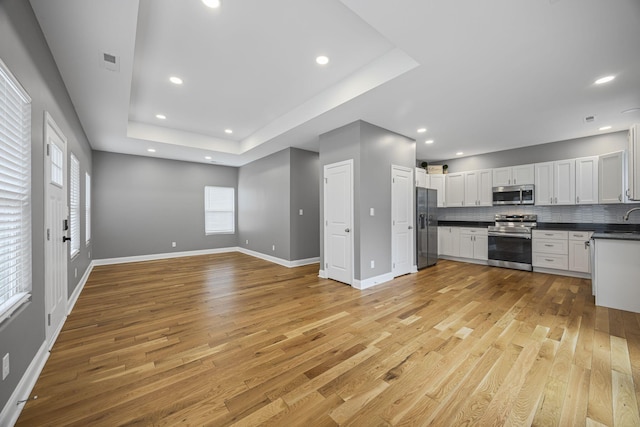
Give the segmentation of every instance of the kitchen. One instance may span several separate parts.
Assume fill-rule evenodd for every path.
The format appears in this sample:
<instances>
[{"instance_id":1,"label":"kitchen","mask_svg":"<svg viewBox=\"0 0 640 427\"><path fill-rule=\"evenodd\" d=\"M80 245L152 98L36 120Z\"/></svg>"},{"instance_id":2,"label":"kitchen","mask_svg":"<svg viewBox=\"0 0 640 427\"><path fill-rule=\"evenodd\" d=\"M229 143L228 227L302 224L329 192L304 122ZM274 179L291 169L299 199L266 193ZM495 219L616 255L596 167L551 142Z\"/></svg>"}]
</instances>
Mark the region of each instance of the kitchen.
<instances>
[{"instance_id":1,"label":"kitchen","mask_svg":"<svg viewBox=\"0 0 640 427\"><path fill-rule=\"evenodd\" d=\"M627 286L629 279L640 273L633 262L615 269L619 274L614 280L610 270L600 266L606 264L600 254L615 254L621 249L614 245L621 240L624 245L637 245L640 238L640 215L634 214L638 201L629 199L629 183L637 179L637 125L626 132L548 144L535 151L526 148L495 153L470 159L450 160L448 166L450 172L444 175L446 185L439 188L440 202L438 212L438 251L440 257L467 262L593 279L593 291L598 305L640 312L640 290ZM440 182L441 174L429 174L417 167L417 186L434 187ZM536 163L507 165L524 157ZM622 282L619 290L613 285L602 285ZM462 168L474 168L470 172ZM565 158L576 154L574 159Z\"/></svg>"}]
</instances>

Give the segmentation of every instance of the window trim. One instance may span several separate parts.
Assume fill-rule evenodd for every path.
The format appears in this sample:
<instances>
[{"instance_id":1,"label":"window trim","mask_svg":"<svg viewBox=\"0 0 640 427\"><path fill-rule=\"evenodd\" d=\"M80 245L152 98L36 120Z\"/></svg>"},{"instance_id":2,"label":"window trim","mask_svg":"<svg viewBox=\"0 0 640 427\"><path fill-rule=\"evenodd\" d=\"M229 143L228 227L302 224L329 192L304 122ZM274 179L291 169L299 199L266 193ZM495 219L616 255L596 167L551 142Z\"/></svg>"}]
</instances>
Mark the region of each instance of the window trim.
<instances>
[{"instance_id":1,"label":"window trim","mask_svg":"<svg viewBox=\"0 0 640 427\"><path fill-rule=\"evenodd\" d=\"M20 240L19 251L25 255L17 260L16 280L11 281L4 296L5 300L0 302L0 325L31 298L32 282L32 250L31 246L32 236L32 195L31 174L32 170L31 151L31 97L2 60L0 58L0 84L6 88L10 88L20 103L18 110L23 109L18 114L22 130L14 142L19 143L22 160L24 178L18 183L23 189L20 205L20 220L21 224L19 234Z\"/></svg>"},{"instance_id":2,"label":"window trim","mask_svg":"<svg viewBox=\"0 0 640 427\"><path fill-rule=\"evenodd\" d=\"M91 176L89 172L85 171L85 245L89 246L91 242Z\"/></svg>"},{"instance_id":3,"label":"window trim","mask_svg":"<svg viewBox=\"0 0 640 427\"><path fill-rule=\"evenodd\" d=\"M204 186L204 225L205 235L236 234L236 187L220 186ZM207 214L211 212L231 213L231 229L229 230L213 231L208 228ZM231 210L227 209L213 209L208 205L212 202L210 201L211 193L217 189L224 190L231 190Z\"/></svg>"},{"instance_id":4,"label":"window trim","mask_svg":"<svg viewBox=\"0 0 640 427\"><path fill-rule=\"evenodd\" d=\"M70 239L70 258L72 259L78 255L80 251L80 232L81 228L80 207L80 163L77 157L71 151L70 158L70 168L69 209ZM73 218L77 218L76 222Z\"/></svg>"}]
</instances>

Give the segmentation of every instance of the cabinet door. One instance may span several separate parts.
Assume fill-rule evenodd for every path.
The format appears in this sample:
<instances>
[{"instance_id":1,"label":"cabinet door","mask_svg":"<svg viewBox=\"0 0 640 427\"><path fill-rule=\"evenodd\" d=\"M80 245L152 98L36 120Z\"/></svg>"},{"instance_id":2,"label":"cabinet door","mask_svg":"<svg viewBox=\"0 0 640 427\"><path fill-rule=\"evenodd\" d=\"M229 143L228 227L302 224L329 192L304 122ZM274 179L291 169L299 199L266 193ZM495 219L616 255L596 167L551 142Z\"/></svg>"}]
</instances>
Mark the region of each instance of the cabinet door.
<instances>
[{"instance_id":1,"label":"cabinet door","mask_svg":"<svg viewBox=\"0 0 640 427\"><path fill-rule=\"evenodd\" d=\"M441 174L429 174L429 181L430 188L437 189L437 207L446 207L445 200L446 202L445 193L445 175Z\"/></svg>"},{"instance_id":2,"label":"cabinet door","mask_svg":"<svg viewBox=\"0 0 640 427\"><path fill-rule=\"evenodd\" d=\"M624 151L620 151L612 153L606 154L599 156L599 190L598 195L600 204L610 204L623 203L624 197Z\"/></svg>"},{"instance_id":3,"label":"cabinet door","mask_svg":"<svg viewBox=\"0 0 640 427\"><path fill-rule=\"evenodd\" d=\"M493 186L506 186L511 185L511 181L512 169L511 167L501 168L493 169L492 178Z\"/></svg>"},{"instance_id":4,"label":"cabinet door","mask_svg":"<svg viewBox=\"0 0 640 427\"><path fill-rule=\"evenodd\" d=\"M592 156L588 157L579 158L575 160L576 174L576 198L575 204L598 204L598 156Z\"/></svg>"},{"instance_id":5,"label":"cabinet door","mask_svg":"<svg viewBox=\"0 0 640 427\"><path fill-rule=\"evenodd\" d=\"M512 181L514 185L534 184L535 182L534 175L535 177L535 170L533 164L524 165L514 166L511 173L512 175Z\"/></svg>"},{"instance_id":6,"label":"cabinet door","mask_svg":"<svg viewBox=\"0 0 640 427\"><path fill-rule=\"evenodd\" d=\"M535 164L535 205L549 205L553 204L553 189L554 167L554 162L547 162L545 163L541 163Z\"/></svg>"},{"instance_id":7,"label":"cabinet door","mask_svg":"<svg viewBox=\"0 0 640 427\"><path fill-rule=\"evenodd\" d=\"M460 228L458 227L450 227L451 243L451 256L459 257L460 255Z\"/></svg>"},{"instance_id":8,"label":"cabinet door","mask_svg":"<svg viewBox=\"0 0 640 427\"><path fill-rule=\"evenodd\" d=\"M478 189L479 183L479 179L478 172L474 171L464 173L464 206L477 206L479 202Z\"/></svg>"},{"instance_id":9,"label":"cabinet door","mask_svg":"<svg viewBox=\"0 0 640 427\"><path fill-rule=\"evenodd\" d=\"M590 273L590 250L588 246L586 246L584 241L572 240L574 241L569 241L569 270L573 271L586 273Z\"/></svg>"},{"instance_id":10,"label":"cabinet door","mask_svg":"<svg viewBox=\"0 0 640 427\"><path fill-rule=\"evenodd\" d=\"M459 249L460 257L469 258L474 258L474 244L473 240L474 236L467 234L460 234L460 240Z\"/></svg>"},{"instance_id":11,"label":"cabinet door","mask_svg":"<svg viewBox=\"0 0 640 427\"><path fill-rule=\"evenodd\" d=\"M554 204L561 205L575 205L575 159L567 160L554 162L554 174L553 178L554 186L553 198Z\"/></svg>"},{"instance_id":12,"label":"cabinet door","mask_svg":"<svg viewBox=\"0 0 640 427\"><path fill-rule=\"evenodd\" d=\"M474 242L474 258L487 261L488 257L488 236L483 236L478 235L473 237L475 238Z\"/></svg>"},{"instance_id":13,"label":"cabinet door","mask_svg":"<svg viewBox=\"0 0 640 427\"><path fill-rule=\"evenodd\" d=\"M421 168L417 168L415 169L416 181L416 187L428 188L427 187L427 175L425 170Z\"/></svg>"},{"instance_id":14,"label":"cabinet door","mask_svg":"<svg viewBox=\"0 0 640 427\"><path fill-rule=\"evenodd\" d=\"M493 196L492 192L493 182L493 177L492 172L490 169L478 171L478 206L492 206L493 202Z\"/></svg>"},{"instance_id":15,"label":"cabinet door","mask_svg":"<svg viewBox=\"0 0 640 427\"><path fill-rule=\"evenodd\" d=\"M626 193L630 200L640 200L640 125L634 125L629 129L628 138L628 165L627 170L628 176L627 183L628 189Z\"/></svg>"},{"instance_id":16,"label":"cabinet door","mask_svg":"<svg viewBox=\"0 0 640 427\"><path fill-rule=\"evenodd\" d=\"M457 173L453 174L446 174L446 207L457 207L464 206L464 173Z\"/></svg>"}]
</instances>

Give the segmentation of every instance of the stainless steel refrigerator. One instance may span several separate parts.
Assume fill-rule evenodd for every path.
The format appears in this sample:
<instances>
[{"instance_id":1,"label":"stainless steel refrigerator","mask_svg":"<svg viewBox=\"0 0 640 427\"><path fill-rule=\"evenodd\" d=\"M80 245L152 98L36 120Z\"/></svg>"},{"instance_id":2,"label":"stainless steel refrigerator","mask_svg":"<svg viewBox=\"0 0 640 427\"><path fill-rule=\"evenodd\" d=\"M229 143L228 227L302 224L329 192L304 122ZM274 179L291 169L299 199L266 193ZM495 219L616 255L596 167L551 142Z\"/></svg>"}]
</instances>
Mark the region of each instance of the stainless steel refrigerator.
<instances>
[{"instance_id":1,"label":"stainless steel refrigerator","mask_svg":"<svg viewBox=\"0 0 640 427\"><path fill-rule=\"evenodd\" d=\"M417 267L420 269L436 264L438 256L438 239L437 228L438 224L437 219L437 190L424 188L416 188L416 238L417 260Z\"/></svg>"}]
</instances>

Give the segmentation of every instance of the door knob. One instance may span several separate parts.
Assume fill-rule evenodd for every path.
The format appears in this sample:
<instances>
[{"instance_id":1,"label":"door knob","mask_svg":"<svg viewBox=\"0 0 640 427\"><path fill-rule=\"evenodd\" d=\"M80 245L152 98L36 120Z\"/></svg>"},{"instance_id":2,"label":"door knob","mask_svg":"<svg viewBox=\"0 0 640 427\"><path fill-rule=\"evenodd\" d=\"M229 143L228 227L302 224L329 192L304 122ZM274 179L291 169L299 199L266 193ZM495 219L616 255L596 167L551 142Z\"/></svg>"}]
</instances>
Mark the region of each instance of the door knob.
<instances>
[{"instance_id":1,"label":"door knob","mask_svg":"<svg viewBox=\"0 0 640 427\"><path fill-rule=\"evenodd\" d=\"M66 236L63 236L62 239L63 243L68 242L66 241L71 241L71 238Z\"/></svg>"},{"instance_id":2,"label":"door knob","mask_svg":"<svg viewBox=\"0 0 640 427\"><path fill-rule=\"evenodd\" d=\"M350 232L350 230L351 229L347 228L346 227L345 232L349 233L347 232Z\"/></svg>"}]
</instances>

